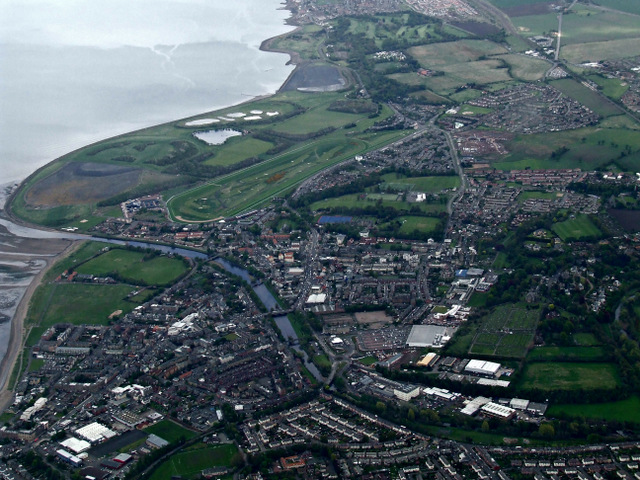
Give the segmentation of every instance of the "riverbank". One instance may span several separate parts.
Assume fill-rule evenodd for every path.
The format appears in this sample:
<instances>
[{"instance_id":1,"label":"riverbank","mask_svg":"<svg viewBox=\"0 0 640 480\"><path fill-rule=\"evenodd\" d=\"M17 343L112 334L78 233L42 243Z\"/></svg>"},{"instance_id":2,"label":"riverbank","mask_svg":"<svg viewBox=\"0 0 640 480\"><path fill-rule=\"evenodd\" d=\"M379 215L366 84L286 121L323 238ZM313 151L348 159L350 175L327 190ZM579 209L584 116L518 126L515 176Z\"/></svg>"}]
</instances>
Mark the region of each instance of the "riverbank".
<instances>
[{"instance_id":1,"label":"riverbank","mask_svg":"<svg viewBox=\"0 0 640 480\"><path fill-rule=\"evenodd\" d=\"M23 363L29 359L19 357L25 348L25 344L28 334L24 324L32 297L45 275L58 259L73 252L81 242L70 240L57 240L54 245L51 239L33 239L37 242L46 243L40 251L51 251L51 247L64 247L54 249L59 251L46 257L41 257L46 263L39 273L32 278L21 299L11 320L11 328L8 343L8 348L0 364L0 413L13 403L13 391L9 388L12 373L20 358ZM24 253L25 257L29 255L28 251Z\"/></svg>"},{"instance_id":2,"label":"riverbank","mask_svg":"<svg viewBox=\"0 0 640 480\"><path fill-rule=\"evenodd\" d=\"M75 246L80 244L79 239L69 239L65 240L58 238L53 241L33 238L31 252L25 252L26 258L29 254L39 258L42 253L47 251L46 264L39 273L34 276L22 295L11 321L7 350L0 364L0 412L6 409L13 401L13 393L9 388L12 373L18 364L25 347L29 332L25 330L24 324L32 297L47 271L52 267L59 258L72 252ZM51 232L60 233L53 229L33 224L15 216L11 207L17 195L30 185L31 181L54 163L59 162L69 155L77 151L77 149L53 160L37 169L19 184L9 195L4 206L4 214L8 221L18 226L34 228L44 232ZM278 37L277 35L262 42L260 50L272 53L283 53L288 54L290 58L287 64L294 64L299 58L295 52L281 52L267 48L269 41ZM265 98L273 96L277 91L271 94L257 95L243 101L230 103L226 108L253 102ZM180 119L160 123L154 126L147 126L132 131L142 131L164 125L172 124L195 116L191 115ZM61 247L55 254L50 251L53 243ZM287 83L296 69L295 67L285 80L279 90ZM105 141L101 140L82 147L82 148ZM127 135L131 132L112 137L113 139ZM9 258L13 253L6 252L5 258ZM0 251L0 264L2 259L3 251ZM12 237L19 238L24 238L19 234ZM20 360L29 362L27 357ZM206 111L196 116L206 115ZM40 247L36 246L36 242L40 242ZM289 9L288 5L283 9Z\"/></svg>"}]
</instances>

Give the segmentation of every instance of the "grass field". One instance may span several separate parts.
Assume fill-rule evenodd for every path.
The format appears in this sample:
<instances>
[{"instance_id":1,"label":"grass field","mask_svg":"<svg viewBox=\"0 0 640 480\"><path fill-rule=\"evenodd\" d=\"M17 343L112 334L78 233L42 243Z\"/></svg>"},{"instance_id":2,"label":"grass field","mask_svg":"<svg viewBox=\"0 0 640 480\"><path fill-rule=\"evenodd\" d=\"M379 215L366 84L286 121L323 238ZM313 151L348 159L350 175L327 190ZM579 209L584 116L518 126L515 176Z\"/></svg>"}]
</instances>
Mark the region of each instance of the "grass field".
<instances>
[{"instance_id":1,"label":"grass field","mask_svg":"<svg viewBox=\"0 0 640 480\"><path fill-rule=\"evenodd\" d=\"M608 97L613 99L618 100L626 93L629 87L628 83L616 78L608 78L598 75L588 75L587 78L592 81L599 85L602 89L602 93Z\"/></svg>"},{"instance_id":2,"label":"grass field","mask_svg":"<svg viewBox=\"0 0 640 480\"><path fill-rule=\"evenodd\" d=\"M205 165L219 165L226 166L231 165L252 157L257 157L265 153L274 146L271 143L246 136L241 136L232 138L226 141L224 146L219 149L214 156L204 162Z\"/></svg>"},{"instance_id":3,"label":"grass field","mask_svg":"<svg viewBox=\"0 0 640 480\"><path fill-rule=\"evenodd\" d=\"M572 79L566 78L550 82L550 84L561 91L589 108L601 116L606 117L614 115L618 115L621 113L620 109L603 98L597 93L578 82Z\"/></svg>"},{"instance_id":4,"label":"grass field","mask_svg":"<svg viewBox=\"0 0 640 480\"><path fill-rule=\"evenodd\" d=\"M602 236L602 232L593 223L588 216L583 214L571 219L553 225L552 229L563 241L574 240L578 240L586 238L598 238Z\"/></svg>"},{"instance_id":5,"label":"grass field","mask_svg":"<svg viewBox=\"0 0 640 480\"><path fill-rule=\"evenodd\" d=\"M431 41L440 41L442 37L439 32L440 23L426 18L424 23L415 23L407 13L380 13L372 16L347 17L349 23L348 32L355 35L361 35L368 39L374 40L378 48L384 48L384 40L401 41L409 45L421 44ZM445 33L463 38L469 34L447 25L442 28ZM345 48L340 45L335 48Z\"/></svg>"},{"instance_id":6,"label":"grass field","mask_svg":"<svg viewBox=\"0 0 640 480\"><path fill-rule=\"evenodd\" d=\"M145 429L144 431L149 434L154 434L166 440L172 444L182 437L186 440L193 438L196 434L192 431L187 429L176 423L170 420L161 420L161 421Z\"/></svg>"},{"instance_id":7,"label":"grass field","mask_svg":"<svg viewBox=\"0 0 640 480\"><path fill-rule=\"evenodd\" d=\"M317 211L328 210L333 208L352 209L356 209L372 207L376 207L375 194L373 194L373 199L369 199L368 193L366 198L361 198L361 194L351 194L342 196L330 198L318 201L310 205L311 210ZM382 206L394 208L400 212L407 212L415 206L423 212L427 214L432 214L441 212L445 210L446 206L439 203L433 204L424 202L416 203L411 203L403 201L391 200L386 200L382 199Z\"/></svg>"},{"instance_id":8,"label":"grass field","mask_svg":"<svg viewBox=\"0 0 640 480\"><path fill-rule=\"evenodd\" d=\"M298 141L286 151L251 166L217 178L208 183L174 196L167 203L175 219L189 221L206 221L222 216L230 216L266 203L276 196L282 196L295 187L298 183L324 168L354 156L379 147L408 134L404 131L393 131L374 133L363 133L367 128L391 115L391 109L384 107L376 118L370 118L368 114L355 114L336 112L329 110L332 103L341 98L343 94L331 93L307 95L296 92L288 92L280 96L285 99L300 101L308 110L292 119L286 119L272 129L276 134L303 135L311 134L309 139ZM336 126L337 130L317 136L317 131ZM347 130L339 128L347 123L357 125Z\"/></svg>"},{"instance_id":9,"label":"grass field","mask_svg":"<svg viewBox=\"0 0 640 480\"><path fill-rule=\"evenodd\" d=\"M604 347L588 347L582 346L562 347L546 346L544 347L537 347L531 350L527 356L527 360L532 362L551 361L599 361L608 360L610 355Z\"/></svg>"},{"instance_id":10,"label":"grass field","mask_svg":"<svg viewBox=\"0 0 640 480\"><path fill-rule=\"evenodd\" d=\"M133 287L126 285L61 284L60 284L51 284L43 286L44 295L43 310L33 313L40 318L39 326L43 329L58 323L63 323L97 325L106 325L109 321L108 317L117 310L121 310L126 314L139 304L127 301L127 296L133 291Z\"/></svg>"},{"instance_id":11,"label":"grass field","mask_svg":"<svg viewBox=\"0 0 640 480\"><path fill-rule=\"evenodd\" d=\"M608 389L617 387L620 382L616 365L612 363L570 363L547 362L528 364L525 368L521 387L525 389L535 389L549 391L555 390L598 389Z\"/></svg>"},{"instance_id":12,"label":"grass field","mask_svg":"<svg viewBox=\"0 0 640 480\"><path fill-rule=\"evenodd\" d=\"M408 191L415 191L427 193L437 193L444 190L460 187L460 180L458 176L437 176L415 177L405 177L391 173L383 176L384 183L380 186L384 189L395 189L405 189Z\"/></svg>"},{"instance_id":13,"label":"grass field","mask_svg":"<svg viewBox=\"0 0 640 480\"><path fill-rule=\"evenodd\" d=\"M531 135L518 135L504 145L510 153L499 161L491 163L495 168L508 170L529 168L533 169L578 168L589 170L608 165L614 162L624 170L634 172L640 170L640 137L635 130L623 128L607 128L590 127L574 130ZM552 153L565 146L569 150L560 157L552 158ZM627 147L631 150L630 154L622 155Z\"/></svg>"},{"instance_id":14,"label":"grass field","mask_svg":"<svg viewBox=\"0 0 640 480\"><path fill-rule=\"evenodd\" d=\"M231 466L239 452L236 446L232 444L228 444L216 446L209 446L199 443L172 456L158 467L153 473L150 478L152 480L164 480L169 479L176 475L179 475L186 479L200 478L200 474L204 469L222 466Z\"/></svg>"},{"instance_id":15,"label":"grass field","mask_svg":"<svg viewBox=\"0 0 640 480\"><path fill-rule=\"evenodd\" d=\"M510 73L513 78L528 81L535 81L543 78L545 73L550 67L550 65L547 61L529 56L513 54L496 56L495 58L502 60L508 64L510 68Z\"/></svg>"},{"instance_id":16,"label":"grass field","mask_svg":"<svg viewBox=\"0 0 640 480\"><path fill-rule=\"evenodd\" d=\"M577 333L572 336L572 338L575 344L579 346L598 346L602 344L597 339L594 334L590 333Z\"/></svg>"},{"instance_id":17,"label":"grass field","mask_svg":"<svg viewBox=\"0 0 640 480\"><path fill-rule=\"evenodd\" d=\"M402 224L402 225L399 231L402 234L410 234L416 231L423 233L433 232L437 231L440 224L440 219L431 217L407 216L403 216L398 219Z\"/></svg>"},{"instance_id":18,"label":"grass field","mask_svg":"<svg viewBox=\"0 0 640 480\"><path fill-rule=\"evenodd\" d=\"M640 15L640 3L627 0L596 0L596 4L604 7L613 9L638 15Z\"/></svg>"},{"instance_id":19,"label":"grass field","mask_svg":"<svg viewBox=\"0 0 640 480\"><path fill-rule=\"evenodd\" d=\"M181 259L157 255L150 259L145 259L149 254L140 252L115 248L81 265L77 269L78 273L85 274L92 274L96 276L108 276L114 273L132 283L152 285L166 285L173 282L188 270L187 264Z\"/></svg>"},{"instance_id":20,"label":"grass field","mask_svg":"<svg viewBox=\"0 0 640 480\"><path fill-rule=\"evenodd\" d=\"M440 70L445 66L476 61L485 56L504 54L508 53L505 48L493 42L482 40L460 40L453 42L447 42L428 45L423 45L410 48L409 53L425 68L429 69Z\"/></svg>"},{"instance_id":21,"label":"grass field","mask_svg":"<svg viewBox=\"0 0 640 480\"><path fill-rule=\"evenodd\" d=\"M616 59L627 58L635 55L636 49L638 42L638 38L626 38L623 39L595 42L580 43L566 46L561 48L561 56L572 63L595 62L610 59Z\"/></svg>"},{"instance_id":22,"label":"grass field","mask_svg":"<svg viewBox=\"0 0 640 480\"><path fill-rule=\"evenodd\" d=\"M500 357L519 358L524 358L533 341L540 313L538 309L532 309L528 310L522 306L516 305L507 305L498 307L491 313L479 319L475 334L471 340L465 339L465 343L469 343L468 354L488 355Z\"/></svg>"},{"instance_id":23,"label":"grass field","mask_svg":"<svg viewBox=\"0 0 640 480\"><path fill-rule=\"evenodd\" d=\"M296 51L303 59L310 60L318 59L318 48L324 41L326 36L322 27L315 25L307 25L297 29L293 32L275 38L270 44L270 49L285 51Z\"/></svg>"},{"instance_id":24,"label":"grass field","mask_svg":"<svg viewBox=\"0 0 640 480\"><path fill-rule=\"evenodd\" d=\"M366 366L370 366L376 363L378 360L376 357L372 356L368 356L358 360L358 362Z\"/></svg>"},{"instance_id":25,"label":"grass field","mask_svg":"<svg viewBox=\"0 0 640 480\"><path fill-rule=\"evenodd\" d=\"M564 404L552 405L547 412L547 415L551 417L558 416L562 414L577 417L581 417L614 421L640 423L640 399L637 395L621 401L592 404Z\"/></svg>"}]
</instances>

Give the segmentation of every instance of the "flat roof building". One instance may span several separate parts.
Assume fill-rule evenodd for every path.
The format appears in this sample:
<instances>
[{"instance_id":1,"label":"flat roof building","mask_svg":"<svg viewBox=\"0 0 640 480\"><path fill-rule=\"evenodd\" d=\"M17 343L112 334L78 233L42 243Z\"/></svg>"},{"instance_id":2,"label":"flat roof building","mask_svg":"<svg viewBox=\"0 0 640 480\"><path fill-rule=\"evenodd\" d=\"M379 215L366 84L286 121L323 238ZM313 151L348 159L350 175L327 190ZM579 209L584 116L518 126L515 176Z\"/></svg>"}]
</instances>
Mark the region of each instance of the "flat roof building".
<instances>
[{"instance_id":1,"label":"flat roof building","mask_svg":"<svg viewBox=\"0 0 640 480\"><path fill-rule=\"evenodd\" d=\"M498 363L480 360L470 360L468 364L465 367L465 372L473 373L482 375L491 376L495 376L500 368L500 364Z\"/></svg>"},{"instance_id":2,"label":"flat roof building","mask_svg":"<svg viewBox=\"0 0 640 480\"><path fill-rule=\"evenodd\" d=\"M516 413L515 409L505 406L491 402L482 406L481 409L482 412L492 416L504 419L509 419L513 417Z\"/></svg>"},{"instance_id":3,"label":"flat roof building","mask_svg":"<svg viewBox=\"0 0 640 480\"><path fill-rule=\"evenodd\" d=\"M92 443L97 443L114 437L117 435L116 433L100 423L95 422L78 429L75 433L82 438Z\"/></svg>"},{"instance_id":4,"label":"flat roof building","mask_svg":"<svg viewBox=\"0 0 640 480\"><path fill-rule=\"evenodd\" d=\"M439 348L445 345L450 339L455 330L454 328L435 325L413 325L407 341L407 347L430 347Z\"/></svg>"},{"instance_id":5,"label":"flat roof building","mask_svg":"<svg viewBox=\"0 0 640 480\"><path fill-rule=\"evenodd\" d=\"M399 399L405 401L409 401L413 398L417 397L420 393L420 387L413 385L406 384L408 385L401 385L394 387L393 394Z\"/></svg>"}]
</instances>

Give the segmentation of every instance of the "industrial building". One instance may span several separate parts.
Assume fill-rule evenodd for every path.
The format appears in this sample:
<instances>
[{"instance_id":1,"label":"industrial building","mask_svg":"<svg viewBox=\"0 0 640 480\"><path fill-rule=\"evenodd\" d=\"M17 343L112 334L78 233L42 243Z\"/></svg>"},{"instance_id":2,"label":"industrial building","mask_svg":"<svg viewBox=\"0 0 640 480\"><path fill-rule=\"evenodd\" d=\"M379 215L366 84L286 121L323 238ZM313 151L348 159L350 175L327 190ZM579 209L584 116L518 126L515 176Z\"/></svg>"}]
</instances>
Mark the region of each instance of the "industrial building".
<instances>
[{"instance_id":1,"label":"industrial building","mask_svg":"<svg viewBox=\"0 0 640 480\"><path fill-rule=\"evenodd\" d=\"M420 394L420 387L412 385L406 384L395 386L393 392L396 397L401 400L405 401L409 401L414 398Z\"/></svg>"},{"instance_id":2,"label":"industrial building","mask_svg":"<svg viewBox=\"0 0 640 480\"><path fill-rule=\"evenodd\" d=\"M482 375L489 376L495 376L500 368L501 365L498 363L480 360L470 360L464 369L465 372Z\"/></svg>"},{"instance_id":3,"label":"industrial building","mask_svg":"<svg viewBox=\"0 0 640 480\"><path fill-rule=\"evenodd\" d=\"M406 343L408 347L428 347L439 348L445 345L450 339L455 330L454 328L435 325L414 325L412 328Z\"/></svg>"}]
</instances>

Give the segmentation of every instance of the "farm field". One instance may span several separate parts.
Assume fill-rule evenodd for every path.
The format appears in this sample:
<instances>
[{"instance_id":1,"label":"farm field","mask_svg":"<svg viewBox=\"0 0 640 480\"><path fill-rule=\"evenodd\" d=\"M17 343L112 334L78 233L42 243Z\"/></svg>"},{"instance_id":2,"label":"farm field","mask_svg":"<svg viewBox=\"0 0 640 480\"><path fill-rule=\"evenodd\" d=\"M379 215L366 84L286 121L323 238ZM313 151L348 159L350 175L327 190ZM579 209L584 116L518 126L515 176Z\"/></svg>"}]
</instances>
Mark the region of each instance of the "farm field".
<instances>
[{"instance_id":1,"label":"farm field","mask_svg":"<svg viewBox=\"0 0 640 480\"><path fill-rule=\"evenodd\" d=\"M525 368L521 388L526 389L533 389L549 391L555 390L604 389L616 388L620 382L616 365L612 363L572 363L546 362L528 364Z\"/></svg>"},{"instance_id":2,"label":"farm field","mask_svg":"<svg viewBox=\"0 0 640 480\"><path fill-rule=\"evenodd\" d=\"M577 5L572 8L572 13L563 17L563 43L568 45L581 43L636 38L640 38L640 17L631 15L622 14L610 11L604 11L583 5Z\"/></svg>"},{"instance_id":3,"label":"farm field","mask_svg":"<svg viewBox=\"0 0 640 480\"><path fill-rule=\"evenodd\" d=\"M600 361L607 360L610 356L604 347L590 347L578 346L562 347L546 346L544 347L537 347L531 350L527 356L527 360L532 362L549 361Z\"/></svg>"},{"instance_id":4,"label":"farm field","mask_svg":"<svg viewBox=\"0 0 640 480\"><path fill-rule=\"evenodd\" d=\"M208 446L202 443L198 443L173 455L159 466L153 473L150 478L152 480L164 480L179 475L184 479L200 478L201 471L208 468L223 466L231 467L235 457L239 454L237 447L232 444L227 444L216 446Z\"/></svg>"},{"instance_id":5,"label":"farm field","mask_svg":"<svg viewBox=\"0 0 640 480\"><path fill-rule=\"evenodd\" d=\"M491 163L495 168L507 170L513 169L572 168L580 168L584 170L589 170L608 165L615 162L622 170L636 172L640 167L640 139L636 131L624 128L606 128L589 127L575 130L529 135L517 135L514 139L507 142L505 146L510 153L498 161ZM552 153L565 146L569 150L559 157L551 158ZM620 157L628 144L632 153Z\"/></svg>"},{"instance_id":6,"label":"farm field","mask_svg":"<svg viewBox=\"0 0 640 480\"><path fill-rule=\"evenodd\" d=\"M626 399L615 402L611 402L591 404L563 404L551 405L547 413L551 416L556 417L561 415L565 415L612 421L640 423L640 397L634 395Z\"/></svg>"},{"instance_id":7,"label":"farm field","mask_svg":"<svg viewBox=\"0 0 640 480\"><path fill-rule=\"evenodd\" d=\"M115 248L79 266L76 271L82 274L92 274L96 276L108 276L114 273L133 283L140 283L148 285L166 285L174 281L189 269L184 261L178 258L171 258L166 256L154 255L149 259L147 253Z\"/></svg>"},{"instance_id":8,"label":"farm field","mask_svg":"<svg viewBox=\"0 0 640 480\"><path fill-rule=\"evenodd\" d=\"M598 94L575 80L566 78L550 82L551 85L583 104L598 114L604 117L615 115L619 115L621 111L617 106L613 105L608 101L604 99Z\"/></svg>"},{"instance_id":9,"label":"farm field","mask_svg":"<svg viewBox=\"0 0 640 480\"><path fill-rule=\"evenodd\" d=\"M553 225L552 229L563 241L578 240L586 238L598 238L603 234L593 223L588 216L583 214L576 217Z\"/></svg>"},{"instance_id":10,"label":"farm field","mask_svg":"<svg viewBox=\"0 0 640 480\"><path fill-rule=\"evenodd\" d=\"M572 63L592 62L610 59L617 59L630 57L635 55L636 49L638 42L638 38L625 38L613 40L597 42L590 42L568 45L561 48L561 57Z\"/></svg>"},{"instance_id":11,"label":"farm field","mask_svg":"<svg viewBox=\"0 0 640 480\"><path fill-rule=\"evenodd\" d=\"M524 358L533 341L540 313L538 309L529 310L521 306L515 305L498 306L492 313L478 320L477 332L470 343L469 354L477 354L501 357Z\"/></svg>"},{"instance_id":12,"label":"farm field","mask_svg":"<svg viewBox=\"0 0 640 480\"><path fill-rule=\"evenodd\" d=\"M479 60L482 57L509 53L505 48L493 42L482 40L459 40L452 42L448 42L412 47L408 51L424 68L436 70L440 70L444 66L470 62Z\"/></svg>"},{"instance_id":13,"label":"farm field","mask_svg":"<svg viewBox=\"0 0 640 480\"><path fill-rule=\"evenodd\" d=\"M630 2L627 0L598 0L593 2L600 6L617 10L635 14L640 16L640 4L636 2Z\"/></svg>"},{"instance_id":14,"label":"farm field","mask_svg":"<svg viewBox=\"0 0 640 480\"><path fill-rule=\"evenodd\" d=\"M618 100L626 93L629 87L627 83L622 80L615 78L609 78L603 77L599 75L588 75L587 78L602 87L602 93L608 97L613 99Z\"/></svg>"},{"instance_id":15,"label":"farm field","mask_svg":"<svg viewBox=\"0 0 640 480\"><path fill-rule=\"evenodd\" d=\"M186 440L193 438L197 434L190 430L189 430L170 420L162 420L159 422L154 424L144 430L147 434L154 434L166 440L171 443L174 443L182 437Z\"/></svg>"},{"instance_id":16,"label":"farm field","mask_svg":"<svg viewBox=\"0 0 640 480\"><path fill-rule=\"evenodd\" d=\"M535 81L541 79L550 67L550 63L544 60L528 56L512 54L496 56L495 58L506 62L510 68L510 75L515 79L527 81Z\"/></svg>"}]
</instances>

